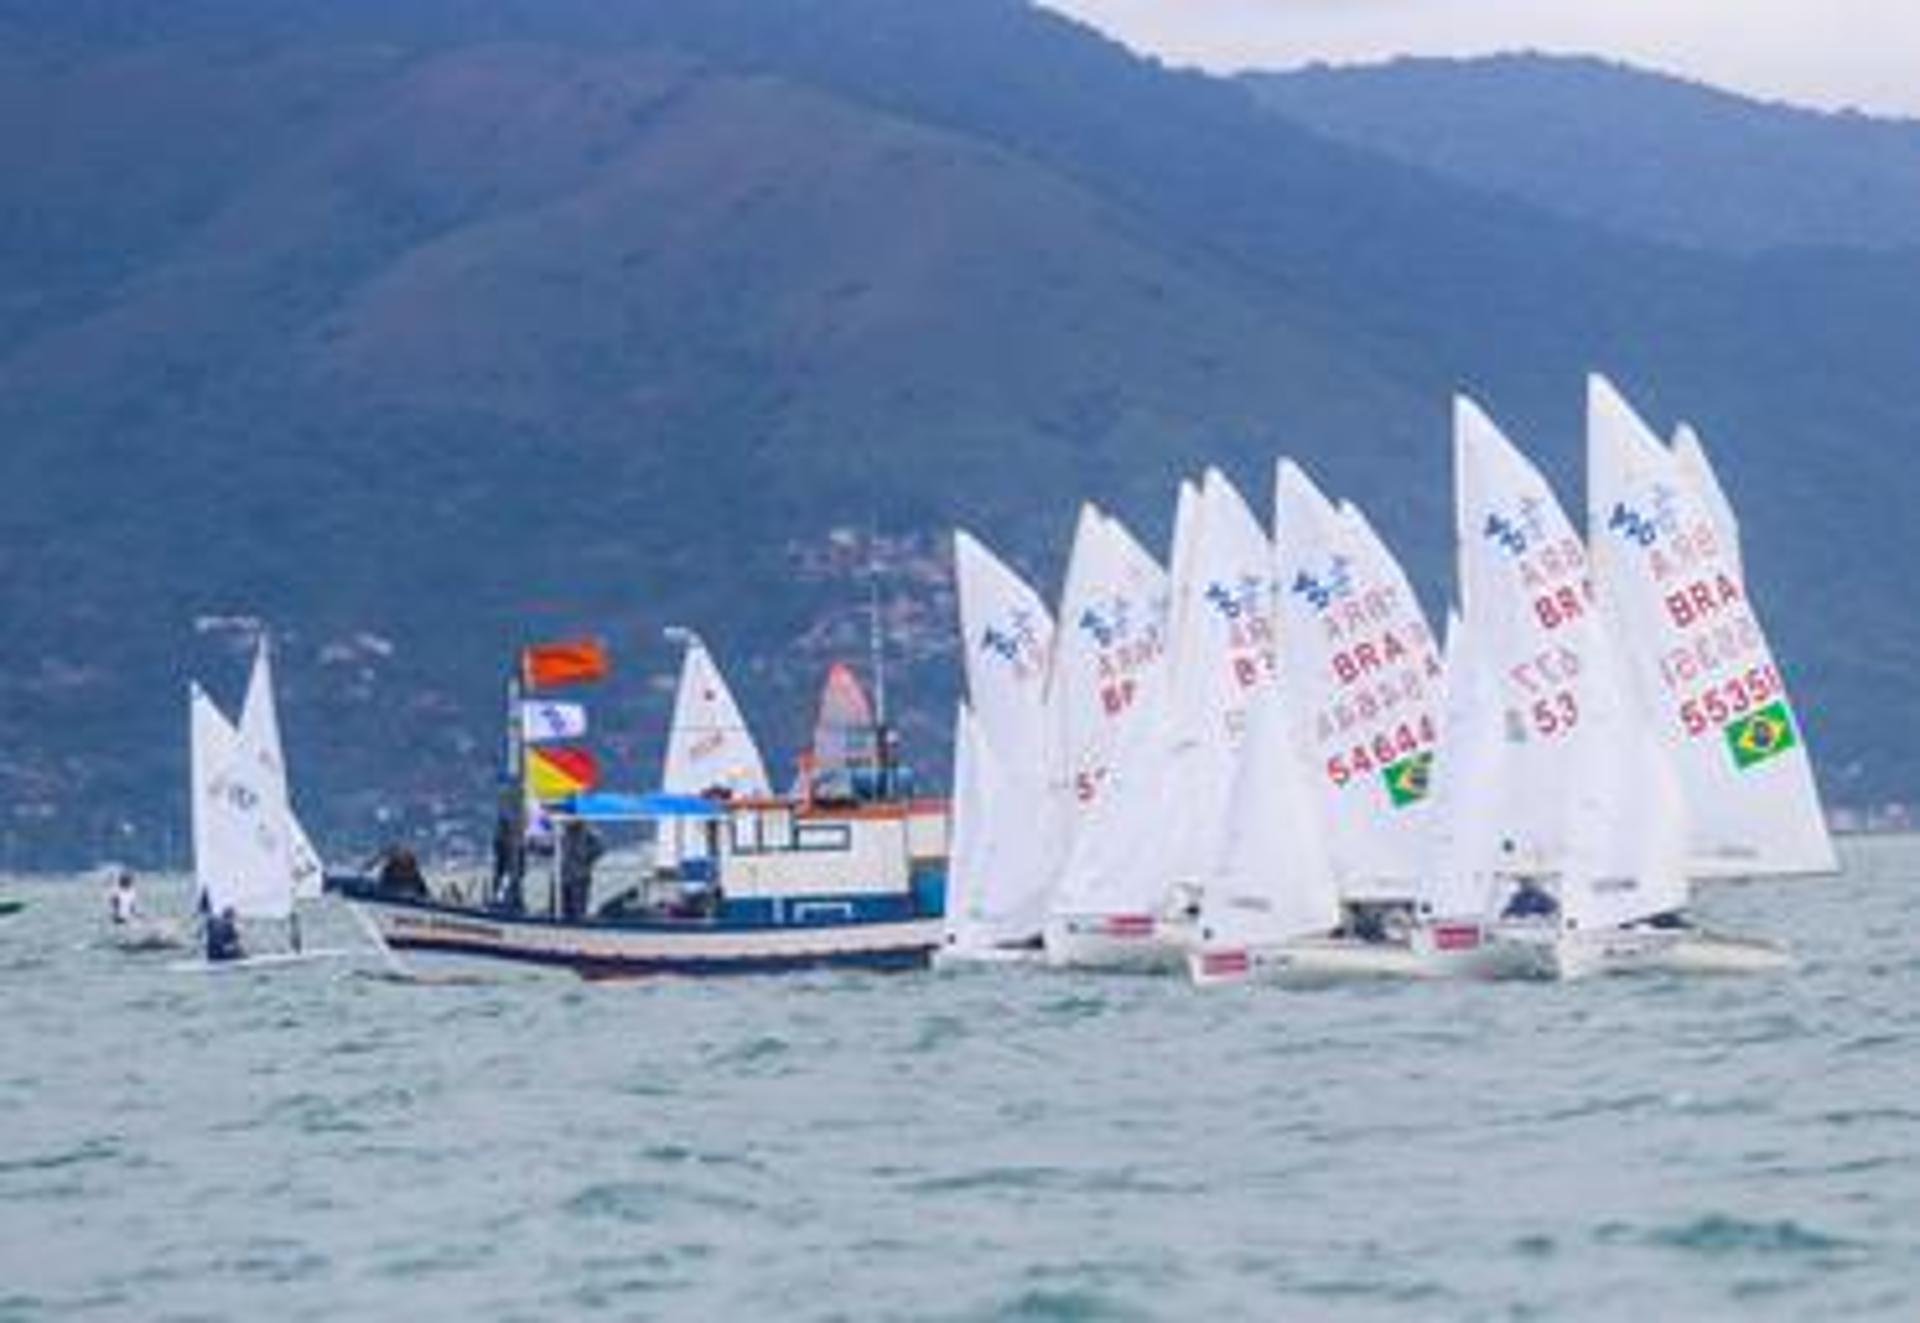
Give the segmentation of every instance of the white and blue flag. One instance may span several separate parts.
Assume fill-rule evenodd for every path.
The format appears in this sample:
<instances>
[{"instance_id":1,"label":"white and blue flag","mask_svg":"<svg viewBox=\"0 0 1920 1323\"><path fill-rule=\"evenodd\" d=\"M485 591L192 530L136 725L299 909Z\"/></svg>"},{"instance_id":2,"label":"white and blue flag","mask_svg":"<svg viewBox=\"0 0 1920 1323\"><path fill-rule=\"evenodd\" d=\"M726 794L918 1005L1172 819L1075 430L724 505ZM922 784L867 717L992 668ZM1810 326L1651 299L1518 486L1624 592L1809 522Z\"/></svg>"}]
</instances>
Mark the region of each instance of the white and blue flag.
<instances>
[{"instance_id":1,"label":"white and blue flag","mask_svg":"<svg viewBox=\"0 0 1920 1323\"><path fill-rule=\"evenodd\" d=\"M580 703L543 700L531 700L522 702L522 721L524 738L531 743L582 737L587 731L587 715L585 707Z\"/></svg>"}]
</instances>

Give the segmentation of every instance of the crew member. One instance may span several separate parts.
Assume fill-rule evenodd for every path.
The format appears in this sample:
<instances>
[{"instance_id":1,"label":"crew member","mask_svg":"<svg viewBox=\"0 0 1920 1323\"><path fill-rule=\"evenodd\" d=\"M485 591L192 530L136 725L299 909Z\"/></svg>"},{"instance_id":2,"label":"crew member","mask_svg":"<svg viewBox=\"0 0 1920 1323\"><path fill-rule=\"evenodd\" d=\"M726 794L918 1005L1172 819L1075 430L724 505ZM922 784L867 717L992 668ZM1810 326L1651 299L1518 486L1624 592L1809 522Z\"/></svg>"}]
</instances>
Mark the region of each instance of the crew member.
<instances>
[{"instance_id":1,"label":"crew member","mask_svg":"<svg viewBox=\"0 0 1920 1323\"><path fill-rule=\"evenodd\" d=\"M212 963L229 962L244 958L245 953L241 944L235 911L230 905L214 913L208 914L205 921L205 958Z\"/></svg>"},{"instance_id":2,"label":"crew member","mask_svg":"<svg viewBox=\"0 0 1920 1323\"><path fill-rule=\"evenodd\" d=\"M132 873L126 869L120 869L109 894L110 913L113 924L120 926L131 924L140 917L138 900Z\"/></svg>"}]
</instances>

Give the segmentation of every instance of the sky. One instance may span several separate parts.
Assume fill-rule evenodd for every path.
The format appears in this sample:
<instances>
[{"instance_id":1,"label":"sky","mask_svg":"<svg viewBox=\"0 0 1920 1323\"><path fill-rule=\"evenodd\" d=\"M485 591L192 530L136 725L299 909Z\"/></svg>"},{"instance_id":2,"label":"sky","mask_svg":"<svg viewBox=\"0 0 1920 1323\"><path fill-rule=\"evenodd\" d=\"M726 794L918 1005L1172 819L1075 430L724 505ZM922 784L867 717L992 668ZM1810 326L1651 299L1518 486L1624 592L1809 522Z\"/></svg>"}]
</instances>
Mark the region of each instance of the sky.
<instances>
[{"instance_id":1,"label":"sky","mask_svg":"<svg viewBox=\"0 0 1920 1323\"><path fill-rule=\"evenodd\" d=\"M1385 60L1399 54L1466 55L1525 49L1601 55L1689 77L1753 96L1827 109L1853 108L1874 113L1920 117L1920 0L1043 0L1047 4L1169 63L1222 71Z\"/></svg>"}]
</instances>

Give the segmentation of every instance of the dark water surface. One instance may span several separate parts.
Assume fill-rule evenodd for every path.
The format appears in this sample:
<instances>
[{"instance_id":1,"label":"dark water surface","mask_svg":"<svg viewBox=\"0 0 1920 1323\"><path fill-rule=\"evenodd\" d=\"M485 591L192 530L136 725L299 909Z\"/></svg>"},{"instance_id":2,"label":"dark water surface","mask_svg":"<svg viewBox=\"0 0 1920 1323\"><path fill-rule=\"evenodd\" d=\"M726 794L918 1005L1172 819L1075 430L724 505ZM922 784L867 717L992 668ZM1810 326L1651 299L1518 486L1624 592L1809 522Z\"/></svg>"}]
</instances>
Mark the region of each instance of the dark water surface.
<instances>
[{"instance_id":1,"label":"dark water surface","mask_svg":"<svg viewBox=\"0 0 1920 1323\"><path fill-rule=\"evenodd\" d=\"M1178 981L1067 976L1038 970L601 986L555 981L407 987L337 962L210 976L91 947L103 902L94 883L7 882L31 907L0 927L0 1319L1026 1318L1589 1319L1920 1318L1920 938L1914 920L1920 841L1848 841L1843 879L1709 889L1702 909L1725 927L1792 939L1803 968L1784 978L1197 992ZM308 925L349 944L353 928L337 910Z\"/></svg>"}]
</instances>

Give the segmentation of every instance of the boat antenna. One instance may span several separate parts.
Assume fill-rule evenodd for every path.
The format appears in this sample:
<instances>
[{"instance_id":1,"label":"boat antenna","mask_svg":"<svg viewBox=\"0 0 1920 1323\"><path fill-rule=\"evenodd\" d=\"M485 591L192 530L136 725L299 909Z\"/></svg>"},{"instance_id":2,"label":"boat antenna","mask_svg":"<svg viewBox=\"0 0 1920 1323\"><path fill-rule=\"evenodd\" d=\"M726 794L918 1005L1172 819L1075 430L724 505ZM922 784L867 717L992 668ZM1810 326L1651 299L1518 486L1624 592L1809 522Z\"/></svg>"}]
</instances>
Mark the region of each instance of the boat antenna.
<instances>
[{"instance_id":1,"label":"boat antenna","mask_svg":"<svg viewBox=\"0 0 1920 1323\"><path fill-rule=\"evenodd\" d=\"M874 676L876 725L884 731L887 717L886 676L881 601L878 522L876 514L870 522L868 541L869 637L870 667Z\"/></svg>"},{"instance_id":2,"label":"boat antenna","mask_svg":"<svg viewBox=\"0 0 1920 1323\"><path fill-rule=\"evenodd\" d=\"M880 545L877 510L870 517L868 535L869 642L870 664L874 682L874 733L879 792L882 798L890 797L892 776L888 719L884 637L881 596Z\"/></svg>"}]
</instances>

